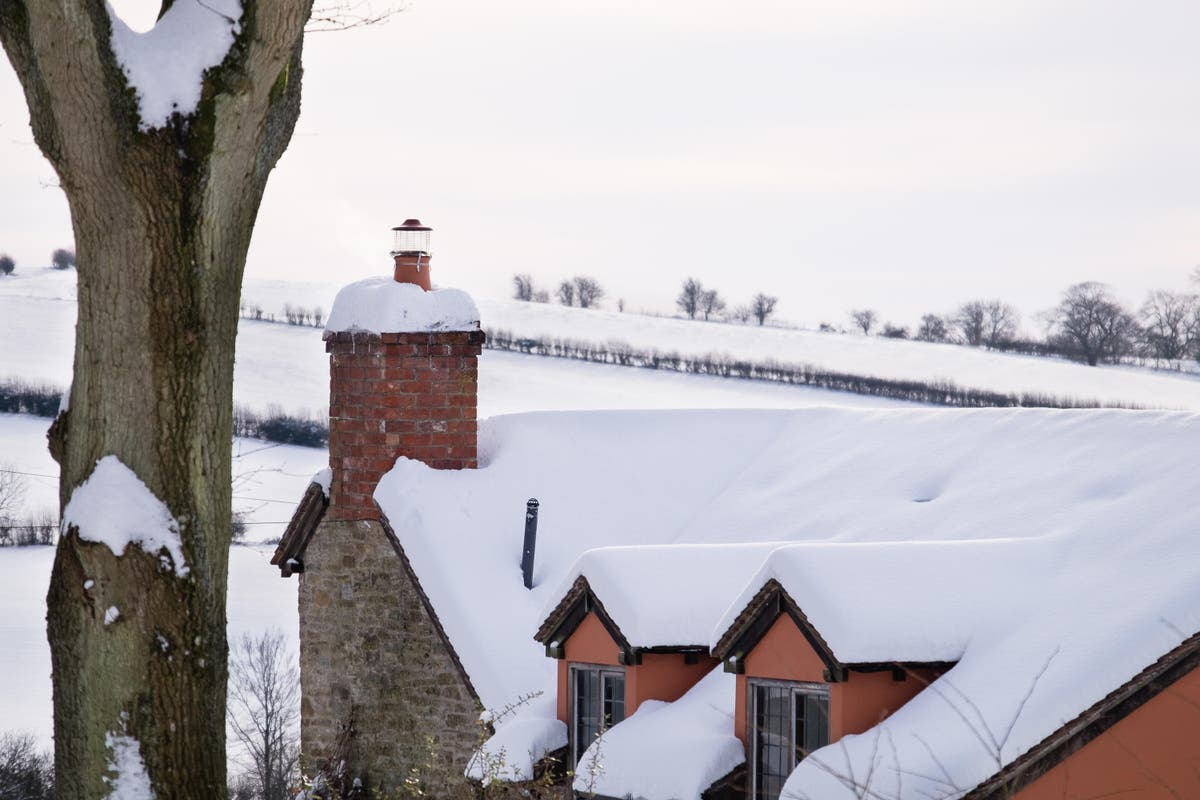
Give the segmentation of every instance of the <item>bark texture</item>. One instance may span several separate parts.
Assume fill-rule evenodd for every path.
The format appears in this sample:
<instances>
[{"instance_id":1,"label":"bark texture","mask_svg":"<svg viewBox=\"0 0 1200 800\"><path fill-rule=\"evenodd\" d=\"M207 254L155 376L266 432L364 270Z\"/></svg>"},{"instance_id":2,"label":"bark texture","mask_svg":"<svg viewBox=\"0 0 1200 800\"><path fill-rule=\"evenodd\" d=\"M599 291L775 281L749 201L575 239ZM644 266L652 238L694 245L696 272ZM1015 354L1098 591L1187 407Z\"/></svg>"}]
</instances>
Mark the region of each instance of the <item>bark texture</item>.
<instances>
[{"instance_id":1,"label":"bark texture","mask_svg":"<svg viewBox=\"0 0 1200 800\"><path fill-rule=\"evenodd\" d=\"M109 18L103 0L0 0L0 39L25 91L35 139L59 175L70 205L78 260L79 308L70 410L56 422L54 451L62 466L60 500L64 505L103 455L116 454L170 509L179 523L189 574L181 579L154 554L131 545L121 557L68 531L58 546L48 599L48 633L53 657L57 792L63 799L106 797L112 775L106 734L125 735L137 740L156 798L209 798L225 796L226 593L231 496L232 372L240 287L249 240L268 174L288 144L299 112L301 34L312 0L244 0L239 34L224 62L206 74L199 109L156 130L140 131L136 99L111 51ZM119 608L118 620L105 625L106 608Z\"/></svg>"}]
</instances>

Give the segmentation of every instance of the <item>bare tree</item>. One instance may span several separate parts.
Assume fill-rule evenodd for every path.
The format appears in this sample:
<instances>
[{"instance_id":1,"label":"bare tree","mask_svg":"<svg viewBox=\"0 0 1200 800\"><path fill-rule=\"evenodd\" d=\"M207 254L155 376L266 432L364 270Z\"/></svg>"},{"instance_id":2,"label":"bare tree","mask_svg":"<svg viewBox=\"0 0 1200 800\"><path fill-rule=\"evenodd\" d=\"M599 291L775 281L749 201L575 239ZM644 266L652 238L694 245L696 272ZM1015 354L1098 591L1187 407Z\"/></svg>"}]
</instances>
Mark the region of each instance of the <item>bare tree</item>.
<instances>
[{"instance_id":1,"label":"bare tree","mask_svg":"<svg viewBox=\"0 0 1200 800\"><path fill-rule=\"evenodd\" d=\"M572 307L575 303L575 284L571 281L562 281L557 290L557 296L561 304Z\"/></svg>"},{"instance_id":2,"label":"bare tree","mask_svg":"<svg viewBox=\"0 0 1200 800\"><path fill-rule=\"evenodd\" d=\"M729 318L743 324L747 324L754 316L753 311L749 305L741 305L734 308L730 313Z\"/></svg>"},{"instance_id":3,"label":"bare tree","mask_svg":"<svg viewBox=\"0 0 1200 800\"><path fill-rule=\"evenodd\" d=\"M53 759L51 755L40 751L32 734L0 734L0 798L15 800L54 800L55 795L54 782Z\"/></svg>"},{"instance_id":4,"label":"bare tree","mask_svg":"<svg viewBox=\"0 0 1200 800\"><path fill-rule=\"evenodd\" d=\"M1085 282L1073 285L1066 290L1058 306L1051 312L1050 319L1057 339L1062 346L1074 351L1092 367L1104 359L1115 360L1129 352L1137 332L1137 322L1113 296L1108 286L1097 282Z\"/></svg>"},{"instance_id":5,"label":"bare tree","mask_svg":"<svg viewBox=\"0 0 1200 800\"><path fill-rule=\"evenodd\" d=\"M514 274L512 279L514 286L513 298L520 301L532 301L534 296L535 291L532 277L528 274Z\"/></svg>"},{"instance_id":6,"label":"bare tree","mask_svg":"<svg viewBox=\"0 0 1200 800\"><path fill-rule=\"evenodd\" d=\"M16 262L12 257L7 254L0 254L0 275L7 275L12 274L15 269Z\"/></svg>"},{"instance_id":7,"label":"bare tree","mask_svg":"<svg viewBox=\"0 0 1200 800\"><path fill-rule=\"evenodd\" d=\"M63 270L76 267L76 256L74 251L68 249L60 248L53 251L51 259L52 266L56 269Z\"/></svg>"},{"instance_id":8,"label":"bare tree","mask_svg":"<svg viewBox=\"0 0 1200 800\"><path fill-rule=\"evenodd\" d=\"M957 330L963 342L970 346L981 346L985 340L987 325L987 310L983 301L976 300L962 304L952 317L952 324Z\"/></svg>"},{"instance_id":9,"label":"bare tree","mask_svg":"<svg viewBox=\"0 0 1200 800\"><path fill-rule=\"evenodd\" d=\"M924 314L915 337L919 341L934 342L946 342L949 338L949 330L945 319L939 315L933 314Z\"/></svg>"},{"instance_id":10,"label":"bare tree","mask_svg":"<svg viewBox=\"0 0 1200 800\"><path fill-rule=\"evenodd\" d=\"M305 31L311 33L334 32L383 23L401 10L400 6L389 3L380 4L365 0L330 0L314 3Z\"/></svg>"},{"instance_id":11,"label":"bare tree","mask_svg":"<svg viewBox=\"0 0 1200 800\"><path fill-rule=\"evenodd\" d=\"M716 290L704 290L701 294L699 305L705 320L709 320L711 315L721 313L726 307L725 301L721 298Z\"/></svg>"},{"instance_id":12,"label":"bare tree","mask_svg":"<svg viewBox=\"0 0 1200 800\"><path fill-rule=\"evenodd\" d=\"M689 319L694 319L700 308L701 297L704 291L700 282L693 278L688 278L683 284L680 294L676 300L676 304L683 312L687 314Z\"/></svg>"},{"instance_id":13,"label":"bare tree","mask_svg":"<svg viewBox=\"0 0 1200 800\"><path fill-rule=\"evenodd\" d=\"M1200 298L1193 294L1186 294L1167 291L1152 291L1139 312L1143 325L1143 339L1150 355L1156 358L1171 360L1186 358L1196 352L1197 345L1200 341Z\"/></svg>"},{"instance_id":14,"label":"bare tree","mask_svg":"<svg viewBox=\"0 0 1200 800\"><path fill-rule=\"evenodd\" d=\"M15 510L23 504L26 490L25 477L16 472L14 465L10 463L0 463L0 523L10 518Z\"/></svg>"},{"instance_id":15,"label":"bare tree","mask_svg":"<svg viewBox=\"0 0 1200 800\"><path fill-rule=\"evenodd\" d=\"M758 293L751 299L751 311L759 326L763 326L768 318L773 314L778 301L777 297L764 294L765 293Z\"/></svg>"},{"instance_id":16,"label":"bare tree","mask_svg":"<svg viewBox=\"0 0 1200 800\"><path fill-rule=\"evenodd\" d=\"M875 310L867 309L859 309L850 311L850 317L853 323L863 331L864 335L869 335L871 330L878 321L878 314Z\"/></svg>"},{"instance_id":17,"label":"bare tree","mask_svg":"<svg viewBox=\"0 0 1200 800\"><path fill-rule=\"evenodd\" d=\"M69 202L80 274L71 403L51 427L50 451L61 466L60 506L65 505L103 456L115 456L169 509L176 522L186 570L161 569L160 553L132 546L119 556L102 544L82 540L73 526L60 537L47 596L47 630L52 662L55 754L56 785L62 798L106 797L112 752L106 732L139 748L153 797L214 798L226 792L225 701L227 670L226 607L231 490L232 384L240 288L250 239L268 177L290 141L300 107L302 37L312 0L242 0L237 21L216 13L209 32L187 29L172 41L172 65L197 64L201 49L223 41L227 48L209 69L194 68L198 103L160 112L131 84L114 41L113 20L103 0L65 2L0 1L0 41L23 89L34 139L52 166ZM191 3L163 2L158 26L181 22ZM137 610L106 626L101 606ZM84 583L104 590L102 604Z\"/></svg>"},{"instance_id":18,"label":"bare tree","mask_svg":"<svg viewBox=\"0 0 1200 800\"><path fill-rule=\"evenodd\" d=\"M994 347L1005 341L1009 341L1015 336L1019 319L1019 315L1014 307L999 300L991 300L983 303L984 313L984 323L983 340L990 347Z\"/></svg>"},{"instance_id":19,"label":"bare tree","mask_svg":"<svg viewBox=\"0 0 1200 800\"><path fill-rule=\"evenodd\" d=\"M585 276L575 276L574 280L576 297L581 308L590 308L598 306L600 301L605 295L605 291L596 279Z\"/></svg>"},{"instance_id":20,"label":"bare tree","mask_svg":"<svg viewBox=\"0 0 1200 800\"><path fill-rule=\"evenodd\" d=\"M246 634L237 645L231 657L228 697L229 726L241 751L241 757L250 774L256 797L262 800L289 800L288 790L297 766L299 751L297 740L299 713L299 675L281 632L273 629L254 638Z\"/></svg>"},{"instance_id":21,"label":"bare tree","mask_svg":"<svg viewBox=\"0 0 1200 800\"><path fill-rule=\"evenodd\" d=\"M531 298L533 302L542 304L549 303L550 299L549 291L543 289L541 290L536 290L533 294Z\"/></svg>"}]
</instances>

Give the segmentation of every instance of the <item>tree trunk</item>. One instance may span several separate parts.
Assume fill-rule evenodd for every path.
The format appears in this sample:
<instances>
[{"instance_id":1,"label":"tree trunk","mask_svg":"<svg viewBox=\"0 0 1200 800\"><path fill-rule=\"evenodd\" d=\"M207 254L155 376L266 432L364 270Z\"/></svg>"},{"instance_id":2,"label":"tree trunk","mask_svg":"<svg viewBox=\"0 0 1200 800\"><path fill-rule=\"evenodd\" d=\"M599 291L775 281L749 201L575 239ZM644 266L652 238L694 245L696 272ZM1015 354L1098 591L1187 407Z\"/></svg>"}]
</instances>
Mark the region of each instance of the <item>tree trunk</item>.
<instances>
[{"instance_id":1,"label":"tree trunk","mask_svg":"<svg viewBox=\"0 0 1200 800\"><path fill-rule=\"evenodd\" d=\"M58 798L106 797L113 787L121 742L135 742L156 798L212 798L225 796L226 593L231 501L232 372L241 279L250 236L268 174L288 143L299 111L301 35L312 0L245 1L239 32L224 62L206 74L199 109L156 130L140 130L137 103L112 53L108 16L102 0L5 0L0 3L0 39L24 87L36 141L56 169L70 205L78 259L78 319L70 410L56 421L52 449L61 464L60 500L64 507L103 455L117 455L170 510L178 523L188 574L181 576L134 543L119 558L105 545L80 540L74 527L60 538L48 596L48 634L52 653Z\"/></svg>"}]
</instances>

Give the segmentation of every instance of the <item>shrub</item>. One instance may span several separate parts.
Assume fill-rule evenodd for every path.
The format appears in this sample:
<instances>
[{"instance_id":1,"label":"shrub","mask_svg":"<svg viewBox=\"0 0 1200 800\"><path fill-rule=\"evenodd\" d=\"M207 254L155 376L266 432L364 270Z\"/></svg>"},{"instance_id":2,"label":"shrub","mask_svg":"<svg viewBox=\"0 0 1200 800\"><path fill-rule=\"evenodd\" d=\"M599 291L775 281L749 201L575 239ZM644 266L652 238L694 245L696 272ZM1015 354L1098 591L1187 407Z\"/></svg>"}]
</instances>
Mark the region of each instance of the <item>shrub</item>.
<instances>
[{"instance_id":1,"label":"shrub","mask_svg":"<svg viewBox=\"0 0 1200 800\"><path fill-rule=\"evenodd\" d=\"M76 256L74 251L68 249L60 248L53 251L51 259L52 264L55 269L64 270L70 268L76 267Z\"/></svg>"}]
</instances>

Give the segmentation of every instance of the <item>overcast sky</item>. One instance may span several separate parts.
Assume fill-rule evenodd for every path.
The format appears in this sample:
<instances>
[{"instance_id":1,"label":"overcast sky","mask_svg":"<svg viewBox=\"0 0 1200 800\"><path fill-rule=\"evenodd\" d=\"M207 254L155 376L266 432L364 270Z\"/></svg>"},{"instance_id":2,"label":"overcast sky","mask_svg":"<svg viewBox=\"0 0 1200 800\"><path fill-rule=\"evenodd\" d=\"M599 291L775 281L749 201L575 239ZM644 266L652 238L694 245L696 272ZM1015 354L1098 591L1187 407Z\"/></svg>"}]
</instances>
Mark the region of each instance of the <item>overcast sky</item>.
<instances>
[{"instance_id":1,"label":"overcast sky","mask_svg":"<svg viewBox=\"0 0 1200 800\"><path fill-rule=\"evenodd\" d=\"M548 288L572 274L592 274L630 307L670 311L682 279L693 275L737 304L759 290L780 296L779 315L801 324L844 323L849 307L869 306L901 324L977 296L1006 298L1028 315L1049 307L1066 284L1089 279L1109 282L1132 304L1152 288L1183 288L1200 258L1200 5L1193 0L861 0L605 0L413 0L385 26L307 37L303 111L293 142L271 178L250 252L247 277L343 281L389 272L390 227L413 215L433 226L434 281L490 296L505 296L514 272L527 272ZM66 202L32 141L20 86L5 60L0 70L0 246L31 268L71 238ZM139 26L139 0L117 3L128 21Z\"/></svg>"}]
</instances>

